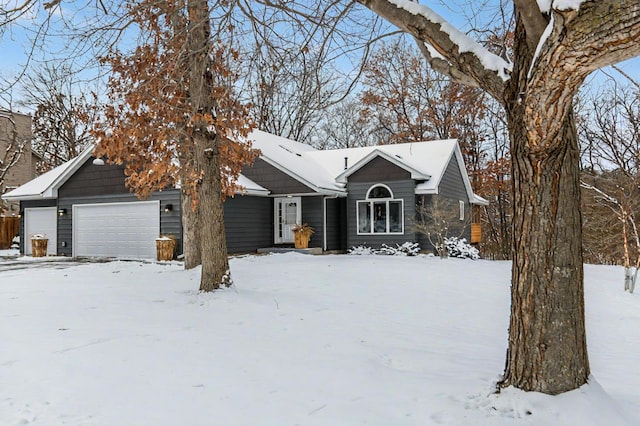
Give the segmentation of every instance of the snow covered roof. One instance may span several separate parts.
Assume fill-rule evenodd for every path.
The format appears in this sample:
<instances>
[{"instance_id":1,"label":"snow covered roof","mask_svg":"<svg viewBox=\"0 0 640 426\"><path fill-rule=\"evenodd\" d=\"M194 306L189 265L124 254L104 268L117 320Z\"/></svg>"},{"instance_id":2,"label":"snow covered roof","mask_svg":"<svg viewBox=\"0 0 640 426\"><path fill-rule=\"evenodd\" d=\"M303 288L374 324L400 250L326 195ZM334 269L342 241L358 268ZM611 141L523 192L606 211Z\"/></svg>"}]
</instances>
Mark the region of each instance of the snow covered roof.
<instances>
[{"instance_id":1,"label":"snow covered roof","mask_svg":"<svg viewBox=\"0 0 640 426\"><path fill-rule=\"evenodd\" d=\"M91 145L78 156L7 193L2 195L2 199L10 201L45 199L53 199L57 198L57 191L91 156L95 147ZM236 182L244 188L237 193L250 195L265 196L269 194L269 190L259 185L241 174Z\"/></svg>"},{"instance_id":2,"label":"snow covered roof","mask_svg":"<svg viewBox=\"0 0 640 426\"><path fill-rule=\"evenodd\" d=\"M261 158L266 162L294 178L317 192L330 194L338 192L345 193L344 186L337 183L334 175L328 173L326 169L314 159L313 155L320 152L311 146L258 130L255 130L249 134L248 139L252 141L252 147L261 150Z\"/></svg>"},{"instance_id":3,"label":"snow covered roof","mask_svg":"<svg viewBox=\"0 0 640 426\"><path fill-rule=\"evenodd\" d=\"M409 172L414 180L420 182L416 186L416 194L437 194L440 182L452 157L456 156L458 165L471 203L487 205L487 201L473 193L464 165L464 161L456 139L330 150L318 150L309 145L257 130L248 135L254 148L260 149L263 160L319 193L331 195L346 195L346 182L348 177L375 158L380 157ZM58 189L89 159L93 152L93 146L90 146L79 156L17 188L3 195L2 198L11 201L56 198ZM269 195L270 191L241 174L237 182L243 189L239 194L263 196Z\"/></svg>"},{"instance_id":4,"label":"snow covered roof","mask_svg":"<svg viewBox=\"0 0 640 426\"><path fill-rule=\"evenodd\" d=\"M3 195L2 199L10 201L41 199L52 199L57 198L57 191L67 180L72 175L77 171L80 167L91 155L93 151L93 145L83 151L80 155L24 184L17 188Z\"/></svg>"},{"instance_id":5,"label":"snow covered roof","mask_svg":"<svg viewBox=\"0 0 640 426\"><path fill-rule=\"evenodd\" d=\"M414 180L423 181L416 185L416 194L437 194L440 182L452 157L456 156L458 165L470 200L473 204L488 205L487 201L474 194L464 166L464 161L456 139L353 148L326 150L317 150L308 145L256 130L249 135L254 147L260 149L262 153L261 158L270 164L300 181L320 193L346 194L345 186L348 177L376 157L380 157L408 171Z\"/></svg>"},{"instance_id":6,"label":"snow covered roof","mask_svg":"<svg viewBox=\"0 0 640 426\"><path fill-rule=\"evenodd\" d=\"M245 176L241 174L237 178L236 184L240 185L243 189L238 192L238 194L260 196L265 196L269 194L269 190L259 185L250 179Z\"/></svg>"}]
</instances>

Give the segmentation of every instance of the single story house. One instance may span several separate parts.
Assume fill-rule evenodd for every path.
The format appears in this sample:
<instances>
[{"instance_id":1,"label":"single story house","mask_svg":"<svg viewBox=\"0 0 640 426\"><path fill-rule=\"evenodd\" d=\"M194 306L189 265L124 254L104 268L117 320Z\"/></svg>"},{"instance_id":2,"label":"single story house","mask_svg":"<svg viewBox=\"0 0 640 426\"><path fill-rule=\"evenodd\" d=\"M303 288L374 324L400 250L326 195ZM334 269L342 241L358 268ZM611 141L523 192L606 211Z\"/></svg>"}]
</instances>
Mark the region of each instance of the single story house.
<instances>
[{"instance_id":1,"label":"single story house","mask_svg":"<svg viewBox=\"0 0 640 426\"><path fill-rule=\"evenodd\" d=\"M245 190L225 200L224 209L228 253L244 253L270 247L291 247L294 241L293 225L307 223L315 230L308 245L325 251L342 250L359 245L402 244L408 241L418 242L425 249L431 248L428 241L414 229L417 205L425 204L436 194L459 203L460 221L466 223L465 236L470 239L469 221L472 205L486 205L487 201L473 193L456 140L447 140L331 150L318 150L308 145L260 131L253 131L250 138L261 154L254 164L244 168L238 180ZM176 236L178 254L182 252L181 189L173 188L157 192L145 200L140 200L125 187L123 166L109 165L93 156L90 148L78 157L4 195L8 201L20 201L22 253L31 253L30 236L44 233L49 240L48 255L155 258L155 239L162 234Z\"/></svg>"}]
</instances>

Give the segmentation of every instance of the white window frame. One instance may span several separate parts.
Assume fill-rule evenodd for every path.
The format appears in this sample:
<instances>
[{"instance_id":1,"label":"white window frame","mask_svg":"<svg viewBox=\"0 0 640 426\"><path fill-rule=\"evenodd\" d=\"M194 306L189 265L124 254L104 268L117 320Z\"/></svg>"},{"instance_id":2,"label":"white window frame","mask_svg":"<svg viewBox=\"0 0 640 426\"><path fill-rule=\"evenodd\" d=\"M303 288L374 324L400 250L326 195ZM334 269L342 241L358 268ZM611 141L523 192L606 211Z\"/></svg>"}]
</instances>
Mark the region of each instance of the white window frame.
<instances>
[{"instance_id":1,"label":"white window frame","mask_svg":"<svg viewBox=\"0 0 640 426\"><path fill-rule=\"evenodd\" d=\"M465 219L465 202L461 200L459 202L459 219L460 221L464 221Z\"/></svg>"},{"instance_id":2,"label":"white window frame","mask_svg":"<svg viewBox=\"0 0 640 426\"><path fill-rule=\"evenodd\" d=\"M386 184L375 184L370 187L366 194L366 198L363 200L356 200L356 229L357 235L404 235L404 199L398 199L394 198L393 191ZM386 232L374 232L374 221L372 217L369 225L369 232L362 232L360 229L360 205L368 205L373 216L374 206L377 203L385 203L386 217ZM401 230L397 232L389 232L390 226L390 209L389 204L391 202L400 202L400 226ZM383 187L389 191L390 197L388 198L370 198L371 191L377 187Z\"/></svg>"}]
</instances>

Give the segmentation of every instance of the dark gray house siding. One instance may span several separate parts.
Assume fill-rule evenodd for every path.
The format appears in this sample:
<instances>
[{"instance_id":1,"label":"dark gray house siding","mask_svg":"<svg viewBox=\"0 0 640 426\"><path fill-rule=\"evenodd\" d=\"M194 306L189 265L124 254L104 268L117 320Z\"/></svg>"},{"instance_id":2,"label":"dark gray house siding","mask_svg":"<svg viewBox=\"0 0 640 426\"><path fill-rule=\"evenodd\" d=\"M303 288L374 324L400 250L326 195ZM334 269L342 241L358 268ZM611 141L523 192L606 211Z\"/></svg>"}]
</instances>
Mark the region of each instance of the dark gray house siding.
<instances>
[{"instance_id":1,"label":"dark gray house siding","mask_svg":"<svg viewBox=\"0 0 640 426\"><path fill-rule=\"evenodd\" d=\"M454 210L458 208L459 201L463 201L465 205L464 210L465 220L461 221L456 218L452 221L450 236L459 236L470 241L471 203L470 204L462 175L460 171L459 164L456 156L453 155L443 175L440 183L438 196L442 197L450 201L450 205ZM422 250L429 251L434 251L434 248L425 235L418 233L416 236ZM416 204L421 204L428 208L432 201L434 195L416 195ZM417 216L416 220L420 220Z\"/></svg>"},{"instance_id":2,"label":"dark gray house siding","mask_svg":"<svg viewBox=\"0 0 640 426\"><path fill-rule=\"evenodd\" d=\"M306 223L312 227L314 231L309 241L309 247L323 247L324 224L323 215L323 196L310 196L308 197L301 197L302 205L302 222Z\"/></svg>"},{"instance_id":3,"label":"dark gray house siding","mask_svg":"<svg viewBox=\"0 0 640 426\"><path fill-rule=\"evenodd\" d=\"M125 185L124 166L108 165L99 166L93 165L93 156L63 185L58 189L58 209L66 209L66 214L58 218L58 239L57 246L59 255L71 256L73 252L73 240L72 236L73 224L73 205L82 204L115 203L140 201L135 194L131 193ZM146 200L160 201L160 234L165 235L171 235L176 237L177 242L176 251L177 256L183 252L181 213L181 194L179 189L170 189L154 193ZM171 211L165 212L165 207L169 204L173 205Z\"/></svg>"},{"instance_id":4,"label":"dark gray house siding","mask_svg":"<svg viewBox=\"0 0 640 426\"><path fill-rule=\"evenodd\" d=\"M381 158L376 158L348 177L348 182L347 186L348 192L346 213L347 221L347 248L360 245L364 245L372 247L380 247L382 243L391 245L408 241L415 241L415 233L413 229L413 221L415 217L415 181L411 179L410 173ZM389 234L357 235L357 211L356 207L357 201L364 200L369 189L375 184L383 184L389 187L393 193L394 199L403 199L404 217L404 234ZM382 179L382 175L386 178L395 180Z\"/></svg>"},{"instance_id":5,"label":"dark gray house siding","mask_svg":"<svg viewBox=\"0 0 640 426\"><path fill-rule=\"evenodd\" d=\"M134 194L113 194L109 195L99 195L80 197L63 197L59 195L58 204L58 208L67 210L65 215L58 218L58 254L65 256L72 256L73 250L73 205L88 204L131 202L140 201ZM164 235L176 236L176 255L183 253L182 229L180 204L180 199L181 195L180 190L174 189L152 194L147 200L152 201L158 200L160 203L160 233ZM172 204L172 210L169 212L164 212L166 204Z\"/></svg>"},{"instance_id":6,"label":"dark gray house siding","mask_svg":"<svg viewBox=\"0 0 640 426\"><path fill-rule=\"evenodd\" d=\"M270 190L272 195L285 194L303 194L314 193L315 191L307 186L271 165L258 157L251 166L247 166L242 170L242 174L258 184Z\"/></svg>"},{"instance_id":7,"label":"dark gray house siding","mask_svg":"<svg viewBox=\"0 0 640 426\"><path fill-rule=\"evenodd\" d=\"M346 197L342 197L338 198L327 198L326 201L327 241L327 250L346 250L347 246L347 226L346 221L347 215L346 211L347 199Z\"/></svg>"},{"instance_id":8,"label":"dark gray house siding","mask_svg":"<svg viewBox=\"0 0 640 426\"><path fill-rule=\"evenodd\" d=\"M57 200L53 199L44 199L42 200L26 200L20 201L20 212L24 212L24 208L50 207L57 207ZM22 241L25 237L24 221L25 219L24 214L22 214L20 219L19 230L19 235L21 236L20 249L20 253L24 255L25 251L26 244ZM59 234L59 225L57 231Z\"/></svg>"},{"instance_id":9,"label":"dark gray house siding","mask_svg":"<svg viewBox=\"0 0 640 426\"><path fill-rule=\"evenodd\" d=\"M258 248L271 247L274 241L273 232L274 228L273 207L273 199L266 197L244 196L236 195L238 196L227 198L224 203L224 216L227 246L228 252L233 254L255 252Z\"/></svg>"},{"instance_id":10,"label":"dark gray house siding","mask_svg":"<svg viewBox=\"0 0 640 426\"><path fill-rule=\"evenodd\" d=\"M388 181L411 180L411 173L401 168L381 157L376 157L348 177L349 183L358 182L374 182L381 183Z\"/></svg>"}]
</instances>

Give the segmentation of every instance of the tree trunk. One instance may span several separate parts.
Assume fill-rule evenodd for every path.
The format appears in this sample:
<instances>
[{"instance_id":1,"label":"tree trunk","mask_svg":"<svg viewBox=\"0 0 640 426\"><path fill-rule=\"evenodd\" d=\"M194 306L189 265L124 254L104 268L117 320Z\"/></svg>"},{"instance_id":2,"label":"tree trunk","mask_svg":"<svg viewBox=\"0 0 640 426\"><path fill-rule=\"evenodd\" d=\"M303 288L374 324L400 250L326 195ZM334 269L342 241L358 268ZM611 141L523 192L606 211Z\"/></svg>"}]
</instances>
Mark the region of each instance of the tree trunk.
<instances>
[{"instance_id":1,"label":"tree trunk","mask_svg":"<svg viewBox=\"0 0 640 426\"><path fill-rule=\"evenodd\" d=\"M209 122L215 122L216 100L214 96L211 57L211 33L208 4L207 0L187 0L189 20L188 45L189 89L189 100L191 104L192 124L193 131L192 136L195 148L196 167L201 173L201 182L199 192L199 205L198 209L201 257L202 265L200 291L214 291L222 285L231 285L231 279L228 262L224 227L218 137Z\"/></svg>"},{"instance_id":2,"label":"tree trunk","mask_svg":"<svg viewBox=\"0 0 640 426\"><path fill-rule=\"evenodd\" d=\"M218 149L216 141L213 142L213 146L205 147L203 142L196 140L198 148L196 156L198 162L203 168L202 182L199 193L199 218L202 266L200 291L213 291L223 286L230 286L232 282L228 262L223 212L222 190L221 185Z\"/></svg>"},{"instance_id":3,"label":"tree trunk","mask_svg":"<svg viewBox=\"0 0 640 426\"><path fill-rule=\"evenodd\" d=\"M184 190L182 193L182 209L181 207L183 222L183 237L184 259L185 269L193 269L201 264L201 256L200 229L198 205L194 210L193 205L193 197Z\"/></svg>"},{"instance_id":4,"label":"tree trunk","mask_svg":"<svg viewBox=\"0 0 640 426\"><path fill-rule=\"evenodd\" d=\"M587 353L585 329L583 283L582 236L581 230L579 150L574 117L570 107L564 117L553 114L561 110L552 96L533 108L521 99L526 93L528 62L515 64L511 80L505 96L512 102L505 102L510 133L513 182L513 257L511 296L511 314L505 374L499 386L514 386L522 390L556 394L575 389L586 383L590 372ZM527 131L532 128L549 128L547 120L552 120L561 125L560 132L554 136L544 132ZM516 49L528 49L521 32L516 29ZM532 58L531 52L521 52L516 57ZM540 127L531 126L532 121Z\"/></svg>"}]
</instances>

